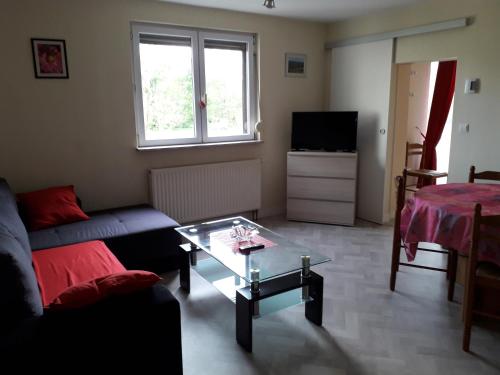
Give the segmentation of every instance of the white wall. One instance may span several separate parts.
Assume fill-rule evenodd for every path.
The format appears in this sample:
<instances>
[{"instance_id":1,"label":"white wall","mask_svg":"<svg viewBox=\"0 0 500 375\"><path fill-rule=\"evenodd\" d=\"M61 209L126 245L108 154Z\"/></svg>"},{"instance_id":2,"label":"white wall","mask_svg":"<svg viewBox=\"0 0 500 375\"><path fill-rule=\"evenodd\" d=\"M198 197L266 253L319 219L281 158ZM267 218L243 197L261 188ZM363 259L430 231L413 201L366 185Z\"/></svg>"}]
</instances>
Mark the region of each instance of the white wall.
<instances>
[{"instance_id":1,"label":"white wall","mask_svg":"<svg viewBox=\"0 0 500 375\"><path fill-rule=\"evenodd\" d=\"M433 0L421 2L413 6L389 10L367 16L331 24L329 30L329 40L337 40L393 30L463 17L471 17L471 25L465 28L401 38L396 41L396 63L405 63L423 61L434 61L454 58L458 60L450 159L449 182L466 181L469 167L473 163L481 170L500 170L500 149L497 144L500 137L500 105L500 75L497 70L500 59L500 48L498 48L498 37L500 33L500 2L496 0ZM465 95L463 90L465 78L481 78L481 90L479 94ZM457 128L460 123L470 123L470 134L458 133Z\"/></svg>"},{"instance_id":2,"label":"white wall","mask_svg":"<svg viewBox=\"0 0 500 375\"><path fill-rule=\"evenodd\" d=\"M330 109L337 111L358 111L358 135L357 142L359 167L358 168L357 217L379 223L386 221L388 217L388 193L387 174L390 175L392 162L388 155L388 142L389 132L393 130L389 126L393 47L392 39L383 41L336 48L332 50L331 62Z\"/></svg>"},{"instance_id":3,"label":"white wall","mask_svg":"<svg viewBox=\"0 0 500 375\"><path fill-rule=\"evenodd\" d=\"M62 184L74 184L87 210L148 201L147 169L154 168L257 158L263 159L263 215L284 212L286 195L286 153L290 146L291 111L322 110L324 106L325 43L327 26L322 24L187 6L148 0L17 0L3 2L0 14L0 33L4 35L0 67L0 175L6 177L15 191L24 191ZM151 151L136 151L132 87L131 45L129 35L131 21L147 21L199 27L255 32L259 37L263 132L264 143L256 145L224 146L194 149ZM31 37L66 39L69 74L69 80L43 80L34 78L30 41ZM286 78L284 74L285 52L305 53L307 57L307 78Z\"/></svg>"}]
</instances>

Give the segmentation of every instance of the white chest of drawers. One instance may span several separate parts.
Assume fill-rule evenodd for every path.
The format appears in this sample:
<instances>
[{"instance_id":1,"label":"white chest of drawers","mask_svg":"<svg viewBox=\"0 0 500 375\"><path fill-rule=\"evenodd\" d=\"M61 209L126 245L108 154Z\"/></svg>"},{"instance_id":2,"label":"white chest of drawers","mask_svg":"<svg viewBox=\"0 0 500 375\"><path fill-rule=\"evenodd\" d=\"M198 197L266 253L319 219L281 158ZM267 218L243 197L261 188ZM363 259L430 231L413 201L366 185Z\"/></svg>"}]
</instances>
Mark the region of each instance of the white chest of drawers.
<instances>
[{"instance_id":1,"label":"white chest of drawers","mask_svg":"<svg viewBox=\"0 0 500 375\"><path fill-rule=\"evenodd\" d=\"M292 220L347 225L354 225L356 202L357 153L329 152L298 152L292 151L287 153L287 219Z\"/></svg>"}]
</instances>

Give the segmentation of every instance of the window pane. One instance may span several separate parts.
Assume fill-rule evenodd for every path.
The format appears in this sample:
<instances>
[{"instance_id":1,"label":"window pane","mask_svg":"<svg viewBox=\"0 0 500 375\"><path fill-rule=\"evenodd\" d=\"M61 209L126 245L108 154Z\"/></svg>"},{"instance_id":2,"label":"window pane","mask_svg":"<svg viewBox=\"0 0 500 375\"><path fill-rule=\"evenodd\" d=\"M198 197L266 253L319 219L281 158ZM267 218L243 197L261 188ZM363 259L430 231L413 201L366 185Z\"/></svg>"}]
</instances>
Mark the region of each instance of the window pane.
<instances>
[{"instance_id":1,"label":"window pane","mask_svg":"<svg viewBox=\"0 0 500 375\"><path fill-rule=\"evenodd\" d=\"M196 134L194 106L192 60L192 46L157 44L150 44L140 43L140 51L142 86L145 132L145 140L192 138Z\"/></svg>"},{"instance_id":2,"label":"window pane","mask_svg":"<svg viewBox=\"0 0 500 375\"><path fill-rule=\"evenodd\" d=\"M205 43L205 74L207 101L207 131L209 137L214 137L240 135L248 133L246 126L245 115L246 110L245 105L245 73L245 53L239 45L234 49L221 47L217 48L211 46L209 49Z\"/></svg>"}]
</instances>

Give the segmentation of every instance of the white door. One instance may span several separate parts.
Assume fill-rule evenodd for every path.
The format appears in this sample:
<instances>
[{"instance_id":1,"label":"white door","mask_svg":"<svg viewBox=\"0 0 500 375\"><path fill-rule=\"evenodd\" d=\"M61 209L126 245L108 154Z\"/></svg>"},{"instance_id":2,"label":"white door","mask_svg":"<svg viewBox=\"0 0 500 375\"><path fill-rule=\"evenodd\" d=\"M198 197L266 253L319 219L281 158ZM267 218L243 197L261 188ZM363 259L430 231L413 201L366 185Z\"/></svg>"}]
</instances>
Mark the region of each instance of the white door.
<instances>
[{"instance_id":1,"label":"white door","mask_svg":"<svg viewBox=\"0 0 500 375\"><path fill-rule=\"evenodd\" d=\"M393 50L393 39L340 47L332 49L330 95L330 111L358 111L358 133L357 137L358 159L359 164L358 173L357 217L377 223L382 223L388 220L390 177L391 169L388 165L388 150L389 120Z\"/></svg>"}]
</instances>

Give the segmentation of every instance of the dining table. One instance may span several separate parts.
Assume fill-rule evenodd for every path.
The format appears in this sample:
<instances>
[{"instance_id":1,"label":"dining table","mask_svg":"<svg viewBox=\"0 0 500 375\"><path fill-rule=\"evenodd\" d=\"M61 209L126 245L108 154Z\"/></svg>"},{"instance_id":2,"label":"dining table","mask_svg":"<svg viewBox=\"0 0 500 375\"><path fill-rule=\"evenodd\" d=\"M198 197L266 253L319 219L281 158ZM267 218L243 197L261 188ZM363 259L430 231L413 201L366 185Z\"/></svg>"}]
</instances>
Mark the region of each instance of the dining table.
<instances>
[{"instance_id":1,"label":"dining table","mask_svg":"<svg viewBox=\"0 0 500 375\"><path fill-rule=\"evenodd\" d=\"M443 248L467 256L470 250L473 225L474 207L478 202L482 207L482 215L500 215L500 184L464 183L449 183L445 184L426 186L415 192L414 196L407 200L401 213L401 221L400 225L401 235L408 261L413 261L417 254L419 241L438 244ZM500 248L497 241L490 239L499 236L500 227L480 227L481 236L478 246L478 253L479 261L490 262L500 266Z\"/></svg>"}]
</instances>

